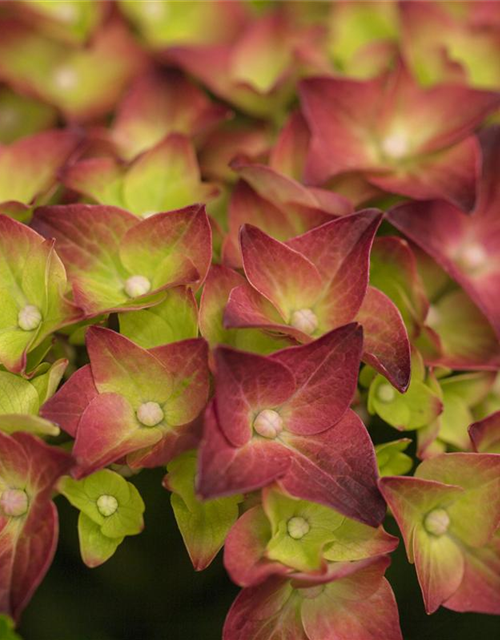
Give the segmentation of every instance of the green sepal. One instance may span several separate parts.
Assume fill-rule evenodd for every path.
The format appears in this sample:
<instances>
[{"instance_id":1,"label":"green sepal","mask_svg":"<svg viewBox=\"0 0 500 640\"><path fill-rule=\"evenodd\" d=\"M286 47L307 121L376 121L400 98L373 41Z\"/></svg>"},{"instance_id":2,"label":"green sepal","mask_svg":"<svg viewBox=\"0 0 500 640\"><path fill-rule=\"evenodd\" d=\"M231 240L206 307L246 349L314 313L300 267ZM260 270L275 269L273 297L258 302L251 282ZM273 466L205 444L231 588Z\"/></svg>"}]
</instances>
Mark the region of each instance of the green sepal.
<instances>
[{"instance_id":1,"label":"green sepal","mask_svg":"<svg viewBox=\"0 0 500 640\"><path fill-rule=\"evenodd\" d=\"M402 394L392 387L383 376L378 375L370 387L368 401L368 409L371 414L375 413L392 426L399 429L417 429L425 426L434 420L442 411L442 404L438 395L426 384L417 378L413 378L406 393ZM386 389L391 389L390 396L383 397Z\"/></svg>"},{"instance_id":2,"label":"green sepal","mask_svg":"<svg viewBox=\"0 0 500 640\"><path fill-rule=\"evenodd\" d=\"M22 377L8 372L0 371L0 414L37 414L40 405L38 393L34 386L29 381Z\"/></svg>"},{"instance_id":3,"label":"green sepal","mask_svg":"<svg viewBox=\"0 0 500 640\"><path fill-rule=\"evenodd\" d=\"M172 492L171 503L178 526L195 570L203 570L208 566L223 545L229 531L238 518L239 512L238 504L244 499L241 495L230 496L201 502L195 495L195 480L197 469L196 453L191 451L182 454L169 463L167 467L168 473L164 482L165 486Z\"/></svg>"},{"instance_id":4,"label":"green sepal","mask_svg":"<svg viewBox=\"0 0 500 640\"><path fill-rule=\"evenodd\" d=\"M44 363L40 366L36 376L30 379L31 384L35 387L39 397L39 406L43 404L54 395L64 374L68 364L67 359L59 359L51 365Z\"/></svg>"},{"instance_id":5,"label":"green sepal","mask_svg":"<svg viewBox=\"0 0 500 640\"><path fill-rule=\"evenodd\" d=\"M410 471L413 465L412 458L403 452L404 452L412 441L408 438L403 438L398 440L376 445L375 449L380 476L404 475Z\"/></svg>"},{"instance_id":6,"label":"green sepal","mask_svg":"<svg viewBox=\"0 0 500 640\"><path fill-rule=\"evenodd\" d=\"M189 289L174 288L167 292L163 301L151 308L118 314L121 333L142 347L150 349L161 345L196 337L198 336L198 317L196 304Z\"/></svg>"},{"instance_id":7,"label":"green sepal","mask_svg":"<svg viewBox=\"0 0 500 640\"><path fill-rule=\"evenodd\" d=\"M360 372L358 381L360 386L364 388L369 388L377 374L376 370L368 365L364 365Z\"/></svg>"},{"instance_id":8,"label":"green sepal","mask_svg":"<svg viewBox=\"0 0 500 640\"><path fill-rule=\"evenodd\" d=\"M272 537L267 546L266 555L269 559L278 561L299 571L311 571L320 569L322 563L323 549L336 538L335 533L344 520L344 516L333 510L321 505L306 501L293 499L276 491L271 490L266 495L264 508L271 523ZM289 524L292 518L301 518L307 523L308 531L299 539L294 538L289 532Z\"/></svg>"},{"instance_id":9,"label":"green sepal","mask_svg":"<svg viewBox=\"0 0 500 640\"><path fill-rule=\"evenodd\" d=\"M0 614L0 640L22 640L20 636L14 631L14 622L10 617L5 614Z\"/></svg>"},{"instance_id":10,"label":"green sepal","mask_svg":"<svg viewBox=\"0 0 500 640\"><path fill-rule=\"evenodd\" d=\"M60 433L60 429L50 421L35 415L29 414L4 414L0 416L0 431L9 434L21 431L43 436L58 436Z\"/></svg>"},{"instance_id":11,"label":"green sepal","mask_svg":"<svg viewBox=\"0 0 500 640\"><path fill-rule=\"evenodd\" d=\"M102 533L101 527L84 513L80 512L78 520L78 534L81 554L83 562L90 568L98 567L112 557L118 547L123 541L124 537L116 537L112 538L107 536Z\"/></svg>"},{"instance_id":12,"label":"green sepal","mask_svg":"<svg viewBox=\"0 0 500 640\"><path fill-rule=\"evenodd\" d=\"M81 480L75 480L65 475L58 483L58 491L65 496L71 504L81 511L96 524L100 527L101 533L108 537L118 538L129 535L135 535L141 532L143 528L143 513L145 509L144 503L138 491L134 485L128 482L120 475L108 469L103 469ZM116 512L106 517L100 513L97 504L98 499L103 495L112 496L117 500L118 506Z\"/></svg>"}]
</instances>

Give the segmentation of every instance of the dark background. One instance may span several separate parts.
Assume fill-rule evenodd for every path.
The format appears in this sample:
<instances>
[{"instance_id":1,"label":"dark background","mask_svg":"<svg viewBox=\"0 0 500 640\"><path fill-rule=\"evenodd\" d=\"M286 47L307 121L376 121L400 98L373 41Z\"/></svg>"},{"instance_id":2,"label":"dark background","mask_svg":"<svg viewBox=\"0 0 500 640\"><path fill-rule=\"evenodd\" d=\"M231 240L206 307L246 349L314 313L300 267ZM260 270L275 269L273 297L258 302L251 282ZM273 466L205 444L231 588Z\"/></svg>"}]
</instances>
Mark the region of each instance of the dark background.
<instances>
[{"instance_id":1,"label":"dark background","mask_svg":"<svg viewBox=\"0 0 500 640\"><path fill-rule=\"evenodd\" d=\"M19 631L25 640L220 640L224 616L238 591L225 575L220 554L209 568L200 574L193 571L170 506L169 494L161 487L162 469L141 472L134 480L146 503L145 530L140 536L127 538L110 561L95 570L86 569L79 557L77 534L77 512L61 497L57 498L61 524L60 541L54 564L25 612ZM407 563L402 543L392 557L393 561L387 575L394 589L398 601L404 640L500 640L500 617L471 614L458 614L442 608L430 617L425 614L414 568ZM392 519L387 519L386 528L397 535L397 528Z\"/></svg>"}]
</instances>

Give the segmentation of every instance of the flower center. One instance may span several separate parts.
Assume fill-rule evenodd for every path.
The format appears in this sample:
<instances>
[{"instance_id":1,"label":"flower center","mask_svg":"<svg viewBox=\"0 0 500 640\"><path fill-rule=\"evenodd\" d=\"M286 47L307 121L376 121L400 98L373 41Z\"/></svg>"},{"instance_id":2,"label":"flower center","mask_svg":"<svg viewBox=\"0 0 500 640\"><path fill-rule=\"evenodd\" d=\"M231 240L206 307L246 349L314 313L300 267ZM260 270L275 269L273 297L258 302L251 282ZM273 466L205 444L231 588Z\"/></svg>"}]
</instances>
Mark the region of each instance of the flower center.
<instances>
[{"instance_id":1,"label":"flower center","mask_svg":"<svg viewBox=\"0 0 500 640\"><path fill-rule=\"evenodd\" d=\"M299 540L305 536L309 532L310 528L308 521L304 518L300 516L295 516L288 520L287 525L287 531L289 536L296 540Z\"/></svg>"},{"instance_id":2,"label":"flower center","mask_svg":"<svg viewBox=\"0 0 500 640\"><path fill-rule=\"evenodd\" d=\"M59 20L68 24L72 24L76 22L78 18L78 8L68 1L64 3L60 3L54 7L54 11L56 15Z\"/></svg>"},{"instance_id":3,"label":"flower center","mask_svg":"<svg viewBox=\"0 0 500 640\"><path fill-rule=\"evenodd\" d=\"M396 394L394 389L391 385L387 384L383 384L378 387L377 392L377 397L381 402L388 403L392 402L394 399Z\"/></svg>"},{"instance_id":4,"label":"flower center","mask_svg":"<svg viewBox=\"0 0 500 640\"><path fill-rule=\"evenodd\" d=\"M381 145L382 152L387 156L393 159L400 159L409 154L409 142L407 136L402 133L393 133L382 140Z\"/></svg>"},{"instance_id":5,"label":"flower center","mask_svg":"<svg viewBox=\"0 0 500 640\"><path fill-rule=\"evenodd\" d=\"M97 508L100 514L105 517L109 517L117 511L118 507L118 501L114 496L106 494L102 494L96 501Z\"/></svg>"},{"instance_id":6,"label":"flower center","mask_svg":"<svg viewBox=\"0 0 500 640\"><path fill-rule=\"evenodd\" d=\"M473 243L464 247L461 251L459 256L459 260L462 266L468 271L474 271L483 266L488 261L488 256L483 246L477 243Z\"/></svg>"},{"instance_id":7,"label":"flower center","mask_svg":"<svg viewBox=\"0 0 500 640\"><path fill-rule=\"evenodd\" d=\"M444 508L438 508L429 512L424 519L424 527L428 533L430 533L436 536L441 536L447 532L450 524L450 517Z\"/></svg>"},{"instance_id":8,"label":"flower center","mask_svg":"<svg viewBox=\"0 0 500 640\"><path fill-rule=\"evenodd\" d=\"M139 406L136 414L139 422L145 426L150 427L156 426L158 424L162 421L164 417L164 413L160 405L156 402L147 402Z\"/></svg>"},{"instance_id":9,"label":"flower center","mask_svg":"<svg viewBox=\"0 0 500 640\"><path fill-rule=\"evenodd\" d=\"M64 90L70 90L76 88L79 82L79 78L76 70L70 66L62 65L54 70L53 79L54 83L59 89Z\"/></svg>"},{"instance_id":10,"label":"flower center","mask_svg":"<svg viewBox=\"0 0 500 640\"><path fill-rule=\"evenodd\" d=\"M283 420L277 411L265 409L257 415L253 423L254 430L261 436L272 439L277 437L283 429Z\"/></svg>"},{"instance_id":11,"label":"flower center","mask_svg":"<svg viewBox=\"0 0 500 640\"><path fill-rule=\"evenodd\" d=\"M18 316L18 327L25 331L30 331L34 330L38 328L42 321L42 315L39 309L34 305L29 304L19 311Z\"/></svg>"},{"instance_id":12,"label":"flower center","mask_svg":"<svg viewBox=\"0 0 500 640\"><path fill-rule=\"evenodd\" d=\"M317 329L318 325L318 321L317 317L314 312L310 309L305 308L293 312L291 318L290 325L308 335L310 335Z\"/></svg>"},{"instance_id":13,"label":"flower center","mask_svg":"<svg viewBox=\"0 0 500 640\"><path fill-rule=\"evenodd\" d=\"M168 15L169 7L163 1L159 0L148 0L144 2L143 1L142 6L143 12L149 19L154 20L158 20L164 18Z\"/></svg>"},{"instance_id":14,"label":"flower center","mask_svg":"<svg viewBox=\"0 0 500 640\"><path fill-rule=\"evenodd\" d=\"M17 517L24 515L28 509L28 497L25 491L20 489L8 489L3 491L0 497L0 508L6 516Z\"/></svg>"},{"instance_id":15,"label":"flower center","mask_svg":"<svg viewBox=\"0 0 500 640\"><path fill-rule=\"evenodd\" d=\"M145 294L149 292L151 288L151 284L148 278L140 275L135 275L128 278L125 283L125 292L129 297L134 298Z\"/></svg>"}]
</instances>

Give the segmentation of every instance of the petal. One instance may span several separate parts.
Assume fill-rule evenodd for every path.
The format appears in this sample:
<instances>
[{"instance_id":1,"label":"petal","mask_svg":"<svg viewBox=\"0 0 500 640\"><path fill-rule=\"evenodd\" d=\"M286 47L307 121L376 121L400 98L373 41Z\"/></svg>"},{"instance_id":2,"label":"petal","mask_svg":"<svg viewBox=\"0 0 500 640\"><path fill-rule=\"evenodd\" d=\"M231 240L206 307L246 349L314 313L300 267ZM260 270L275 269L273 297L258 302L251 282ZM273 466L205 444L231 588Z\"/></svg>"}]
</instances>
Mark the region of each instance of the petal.
<instances>
[{"instance_id":1,"label":"petal","mask_svg":"<svg viewBox=\"0 0 500 640\"><path fill-rule=\"evenodd\" d=\"M237 447L246 444L251 438L253 420L260 411L267 409L273 409L284 403L293 393L296 387L294 376L288 367L267 357L235 350L225 347L220 347L215 350L216 370L216 389L215 402L220 428L231 444Z\"/></svg>"},{"instance_id":2,"label":"petal","mask_svg":"<svg viewBox=\"0 0 500 640\"><path fill-rule=\"evenodd\" d=\"M40 411L40 415L58 425L69 434L75 437L77 432L79 422L83 413L88 405L98 394L92 375L90 365L85 365L77 370L54 396L42 405Z\"/></svg>"},{"instance_id":3,"label":"petal","mask_svg":"<svg viewBox=\"0 0 500 640\"><path fill-rule=\"evenodd\" d=\"M469 432L475 451L485 453L500 453L500 410L479 421L474 423L469 427Z\"/></svg>"},{"instance_id":4,"label":"petal","mask_svg":"<svg viewBox=\"0 0 500 640\"><path fill-rule=\"evenodd\" d=\"M90 359L93 379L99 393L113 393L122 395L130 402L135 410L143 403L152 401L162 404L171 396L173 385L173 375L153 353L142 348L123 336L109 329L93 326L87 331L86 342Z\"/></svg>"},{"instance_id":5,"label":"petal","mask_svg":"<svg viewBox=\"0 0 500 640\"><path fill-rule=\"evenodd\" d=\"M476 138L471 136L459 143L445 150L425 156L420 157L412 163L408 163L403 172L399 172L367 176L370 183L386 191L406 195L418 200L437 199L447 200L467 212L473 210L476 199L476 187L480 164L480 150Z\"/></svg>"},{"instance_id":6,"label":"petal","mask_svg":"<svg viewBox=\"0 0 500 640\"><path fill-rule=\"evenodd\" d=\"M382 493L393 513L403 536L408 557L410 562L414 562L414 551L413 538L417 527L421 526L423 519L428 512L435 508L448 508L464 492L460 486L446 484L432 480L401 476L387 476L380 479L379 486Z\"/></svg>"},{"instance_id":7,"label":"petal","mask_svg":"<svg viewBox=\"0 0 500 640\"><path fill-rule=\"evenodd\" d=\"M479 547L487 543L500 525L500 457L495 454L463 453L452 453L443 455L424 461L418 468L416 472L417 477L435 480L439 482L458 485L464 489L463 494L457 498L448 510L451 522L450 529L457 538L470 546Z\"/></svg>"},{"instance_id":8,"label":"petal","mask_svg":"<svg viewBox=\"0 0 500 640\"><path fill-rule=\"evenodd\" d=\"M279 412L284 421L285 428L298 435L316 434L327 429L339 421L348 409L356 389L363 340L361 328L354 323L331 332L307 345L285 349L271 356L272 360L282 363L293 372L296 382L296 387L292 396L286 400Z\"/></svg>"},{"instance_id":9,"label":"petal","mask_svg":"<svg viewBox=\"0 0 500 640\"><path fill-rule=\"evenodd\" d=\"M289 493L299 498L323 504L339 511L345 515L372 526L378 526L385 515L385 505L377 487L377 470L374 450L367 431L358 416L352 411L348 411L340 421L328 430L316 435L304 436L283 432L280 438L290 453L291 461L290 467L278 483Z\"/></svg>"},{"instance_id":10,"label":"petal","mask_svg":"<svg viewBox=\"0 0 500 640\"><path fill-rule=\"evenodd\" d=\"M362 569L353 575L326 585L325 590L315 598L305 598L302 606L301 615L305 631L309 640L364 640L368 638L383 638L387 640L402 640L395 598L388 582L382 576L387 564L382 559L377 563ZM362 596L370 584L372 591L368 596ZM360 595L356 599L356 590Z\"/></svg>"},{"instance_id":11,"label":"petal","mask_svg":"<svg viewBox=\"0 0 500 640\"><path fill-rule=\"evenodd\" d=\"M123 397L113 393L103 393L92 400L83 414L78 427L73 453L79 465L74 475L78 478L85 476L114 462L131 452L154 444L161 439L162 434L160 429L156 428L141 427L136 419L134 411L130 405Z\"/></svg>"},{"instance_id":12,"label":"petal","mask_svg":"<svg viewBox=\"0 0 500 640\"><path fill-rule=\"evenodd\" d=\"M355 319L363 326L364 344L364 352L363 359L388 379L399 391L403 392L407 389L410 382L411 366L410 344L404 323L399 311L392 301L383 293L373 287L368 287L366 296Z\"/></svg>"},{"instance_id":13,"label":"petal","mask_svg":"<svg viewBox=\"0 0 500 640\"><path fill-rule=\"evenodd\" d=\"M210 102L205 93L189 81L177 70L169 69L161 72L154 70L137 78L120 104L112 128L112 135L123 157L128 160L159 143L167 134L175 132L190 135L197 134L214 124L226 114L225 108Z\"/></svg>"},{"instance_id":14,"label":"petal","mask_svg":"<svg viewBox=\"0 0 500 640\"><path fill-rule=\"evenodd\" d=\"M237 584L244 587L255 585L261 583L273 574L285 574L291 570L278 562L270 561L265 557L266 547L272 535L269 520L260 505L252 508L245 512L233 526L227 537L224 548L224 565L231 579Z\"/></svg>"},{"instance_id":15,"label":"petal","mask_svg":"<svg viewBox=\"0 0 500 640\"><path fill-rule=\"evenodd\" d=\"M245 273L251 285L277 307L284 319L288 321L293 311L311 307L316 301L321 293L322 285L321 277L314 265L304 256L276 240L251 225L246 225L241 230L240 239Z\"/></svg>"},{"instance_id":16,"label":"petal","mask_svg":"<svg viewBox=\"0 0 500 640\"><path fill-rule=\"evenodd\" d=\"M206 340L195 338L152 348L149 352L157 358L172 378L171 394L164 408L165 419L169 425L174 426L187 424L196 418L205 406L208 398L209 390L208 345Z\"/></svg>"},{"instance_id":17,"label":"petal","mask_svg":"<svg viewBox=\"0 0 500 640\"><path fill-rule=\"evenodd\" d=\"M204 281L210 264L212 254L210 226L204 206L194 205L180 210L151 216L129 230L124 237L120 247L120 256L123 264L131 274L145 275L151 282L153 289L196 281L198 286Z\"/></svg>"},{"instance_id":18,"label":"petal","mask_svg":"<svg viewBox=\"0 0 500 640\"><path fill-rule=\"evenodd\" d=\"M445 535L440 537L429 535L421 525L416 528L413 538L413 551L417 573L423 596L427 614L434 613L457 589L462 581L464 573L464 561L461 549L452 539Z\"/></svg>"},{"instance_id":19,"label":"petal","mask_svg":"<svg viewBox=\"0 0 500 640\"><path fill-rule=\"evenodd\" d=\"M198 493L203 499L207 499L248 492L266 486L285 473L290 464L290 453L279 443L263 439L252 439L246 444L239 448L234 447L224 436L218 424L213 404L209 404L205 416L204 435L200 450L199 468L197 486Z\"/></svg>"},{"instance_id":20,"label":"petal","mask_svg":"<svg viewBox=\"0 0 500 640\"><path fill-rule=\"evenodd\" d=\"M124 290L124 282L129 275L121 264L118 251L127 230L137 224L137 218L119 208L76 204L37 208L33 222L33 227L46 237L56 239L57 250L62 259L75 292L75 301L90 314L97 314L114 307L126 304L130 300Z\"/></svg>"}]
</instances>

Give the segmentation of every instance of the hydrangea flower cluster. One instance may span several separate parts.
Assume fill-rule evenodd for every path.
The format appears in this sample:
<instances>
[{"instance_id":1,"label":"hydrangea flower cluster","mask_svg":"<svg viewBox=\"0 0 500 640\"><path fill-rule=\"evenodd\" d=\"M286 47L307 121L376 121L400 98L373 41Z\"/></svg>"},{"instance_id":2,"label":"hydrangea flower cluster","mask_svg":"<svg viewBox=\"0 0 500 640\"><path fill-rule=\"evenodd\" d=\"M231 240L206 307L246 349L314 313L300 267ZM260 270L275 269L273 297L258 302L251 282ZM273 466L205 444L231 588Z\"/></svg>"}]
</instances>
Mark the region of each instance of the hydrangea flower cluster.
<instances>
[{"instance_id":1,"label":"hydrangea flower cluster","mask_svg":"<svg viewBox=\"0 0 500 640\"><path fill-rule=\"evenodd\" d=\"M224 568L242 590L229 611L222 634L224 640L402 640L396 601L384 574L399 540L383 529L384 518L396 518L410 563L414 563L428 614L443 606L455 611L500 614L500 132L500 4L495 2L195 2L151 1L81 2L18 0L0 6L0 604L2 637L15 638L14 626L51 564L58 538L58 514L52 498L60 493L79 511L78 530L82 560L90 569L107 561L128 536L141 533L145 506L133 477L152 468L167 468L164 485L194 570L204 570L223 547ZM381 423L395 430L393 440L379 436Z\"/></svg>"}]
</instances>

